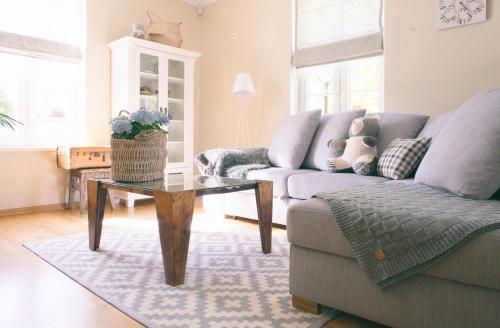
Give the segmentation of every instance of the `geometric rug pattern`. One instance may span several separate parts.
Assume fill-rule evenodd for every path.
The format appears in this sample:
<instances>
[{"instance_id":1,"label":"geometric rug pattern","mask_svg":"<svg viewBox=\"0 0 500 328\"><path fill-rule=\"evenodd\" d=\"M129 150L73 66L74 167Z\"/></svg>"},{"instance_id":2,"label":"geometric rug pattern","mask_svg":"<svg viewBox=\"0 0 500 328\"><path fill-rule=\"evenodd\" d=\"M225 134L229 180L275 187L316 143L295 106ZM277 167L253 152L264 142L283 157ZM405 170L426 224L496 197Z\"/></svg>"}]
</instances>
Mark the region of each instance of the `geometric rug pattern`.
<instances>
[{"instance_id":1,"label":"geometric rug pattern","mask_svg":"<svg viewBox=\"0 0 500 328\"><path fill-rule=\"evenodd\" d=\"M99 251L88 250L88 234L65 236L24 245L29 249L65 274L137 321L148 327L236 327L243 328L266 327L320 327L336 315L335 311L327 311L321 316L305 313L292 307L288 288L289 272L289 243L282 237L273 237L272 253L266 255L262 254L258 232L192 232L190 242L185 284L177 287L171 287L165 284L160 246L157 229L140 227L131 229L103 229Z\"/></svg>"}]
</instances>

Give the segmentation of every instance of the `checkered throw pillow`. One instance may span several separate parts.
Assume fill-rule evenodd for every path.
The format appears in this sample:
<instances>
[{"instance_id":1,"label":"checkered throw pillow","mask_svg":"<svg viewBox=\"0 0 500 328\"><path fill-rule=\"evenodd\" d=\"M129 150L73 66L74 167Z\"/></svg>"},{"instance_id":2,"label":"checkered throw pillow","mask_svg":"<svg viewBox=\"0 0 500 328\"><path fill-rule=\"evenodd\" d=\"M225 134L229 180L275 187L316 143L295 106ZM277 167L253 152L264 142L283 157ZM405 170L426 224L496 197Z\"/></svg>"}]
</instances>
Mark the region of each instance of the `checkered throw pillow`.
<instances>
[{"instance_id":1,"label":"checkered throw pillow","mask_svg":"<svg viewBox=\"0 0 500 328\"><path fill-rule=\"evenodd\" d=\"M396 139L392 141L382 154L378 162L377 169L378 176L382 176L396 180L405 179L417 168L425 154L431 142L431 138L427 138L412 139Z\"/></svg>"}]
</instances>

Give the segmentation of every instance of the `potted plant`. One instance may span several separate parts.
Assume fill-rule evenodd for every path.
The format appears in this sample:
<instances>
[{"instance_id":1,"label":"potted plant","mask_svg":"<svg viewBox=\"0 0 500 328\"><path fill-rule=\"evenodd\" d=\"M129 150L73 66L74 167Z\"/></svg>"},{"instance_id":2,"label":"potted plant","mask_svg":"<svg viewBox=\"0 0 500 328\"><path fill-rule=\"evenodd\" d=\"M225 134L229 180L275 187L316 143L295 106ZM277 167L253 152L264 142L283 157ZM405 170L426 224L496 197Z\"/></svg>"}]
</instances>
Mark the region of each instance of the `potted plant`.
<instances>
[{"instance_id":1,"label":"potted plant","mask_svg":"<svg viewBox=\"0 0 500 328\"><path fill-rule=\"evenodd\" d=\"M8 99L6 94L4 90L0 88L0 127L9 128L13 130L14 130L16 124L23 124L6 114L12 110L12 105Z\"/></svg>"},{"instance_id":2,"label":"potted plant","mask_svg":"<svg viewBox=\"0 0 500 328\"><path fill-rule=\"evenodd\" d=\"M150 181L164 178L164 172L166 164L167 154L167 132L162 127L169 123L169 116L165 113L141 109L130 114L126 111L121 111L118 117L111 119L112 132L111 139L112 179L117 181L138 182ZM125 113L128 115L121 115Z\"/></svg>"},{"instance_id":3,"label":"potted plant","mask_svg":"<svg viewBox=\"0 0 500 328\"><path fill-rule=\"evenodd\" d=\"M13 130L16 124L22 124L22 123L5 114L1 113L0 114L0 126L3 127L9 128Z\"/></svg>"}]
</instances>

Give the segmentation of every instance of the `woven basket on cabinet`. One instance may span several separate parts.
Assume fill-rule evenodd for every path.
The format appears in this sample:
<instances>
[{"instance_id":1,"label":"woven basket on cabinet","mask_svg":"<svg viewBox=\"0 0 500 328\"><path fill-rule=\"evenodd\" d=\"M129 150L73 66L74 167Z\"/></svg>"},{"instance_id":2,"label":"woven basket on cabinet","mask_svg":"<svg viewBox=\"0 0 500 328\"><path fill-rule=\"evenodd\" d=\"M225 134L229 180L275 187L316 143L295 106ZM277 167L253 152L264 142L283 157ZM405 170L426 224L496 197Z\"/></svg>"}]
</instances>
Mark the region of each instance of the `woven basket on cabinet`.
<instances>
[{"instance_id":1,"label":"woven basket on cabinet","mask_svg":"<svg viewBox=\"0 0 500 328\"><path fill-rule=\"evenodd\" d=\"M139 182L150 181L164 178L164 173L167 157L167 139L165 135L161 133L157 133L152 137L145 139L132 140L122 139L111 139L112 179L117 181L132 182Z\"/></svg>"}]
</instances>

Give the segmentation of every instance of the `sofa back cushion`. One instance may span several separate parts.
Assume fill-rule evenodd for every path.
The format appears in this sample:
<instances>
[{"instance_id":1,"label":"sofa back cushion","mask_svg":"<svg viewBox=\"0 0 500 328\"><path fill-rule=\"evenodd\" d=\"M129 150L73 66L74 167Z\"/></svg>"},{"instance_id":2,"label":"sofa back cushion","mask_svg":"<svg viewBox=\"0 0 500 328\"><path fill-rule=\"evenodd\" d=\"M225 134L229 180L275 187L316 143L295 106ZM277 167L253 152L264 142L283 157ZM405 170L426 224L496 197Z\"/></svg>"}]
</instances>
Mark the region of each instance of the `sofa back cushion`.
<instances>
[{"instance_id":1,"label":"sofa back cushion","mask_svg":"<svg viewBox=\"0 0 500 328\"><path fill-rule=\"evenodd\" d=\"M429 119L424 127L420 133L419 132L418 138L432 138L431 142L436 139L436 138L455 112L455 110L446 112L436 116Z\"/></svg>"},{"instance_id":2,"label":"sofa back cushion","mask_svg":"<svg viewBox=\"0 0 500 328\"><path fill-rule=\"evenodd\" d=\"M500 89L494 89L475 96L463 104L453 115L429 149L416 173L415 182L442 188L457 194L475 199L489 199L500 187Z\"/></svg>"},{"instance_id":3,"label":"sofa back cushion","mask_svg":"<svg viewBox=\"0 0 500 328\"><path fill-rule=\"evenodd\" d=\"M379 116L379 123L380 127L379 129L377 150L379 158L380 157L389 144L395 139L399 138L404 139L413 139L417 137L427 121L429 117L424 115L401 113L381 113Z\"/></svg>"},{"instance_id":4,"label":"sofa back cushion","mask_svg":"<svg viewBox=\"0 0 500 328\"><path fill-rule=\"evenodd\" d=\"M321 114L321 110L311 111L295 115L289 117L282 123L274 137L269 149L268 156L271 163L274 166L290 169L298 169L303 162L311 142L320 120Z\"/></svg>"},{"instance_id":5,"label":"sofa back cushion","mask_svg":"<svg viewBox=\"0 0 500 328\"><path fill-rule=\"evenodd\" d=\"M353 119L364 116L366 110L359 110L353 111L323 115L321 119L302 166L305 168L323 170L328 170L327 160L335 155L335 152L327 146L328 141L335 139L348 139L348 131Z\"/></svg>"}]
</instances>

